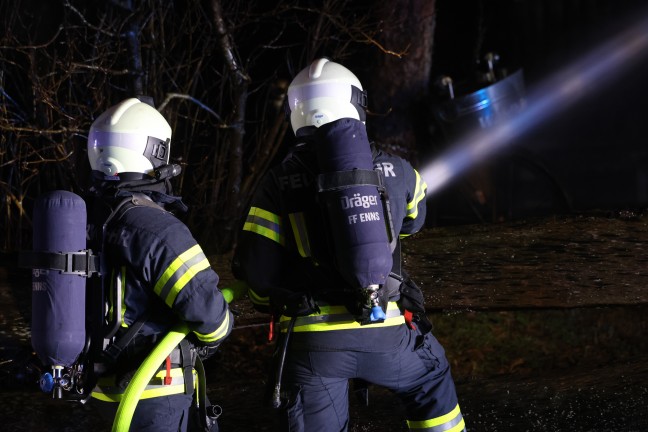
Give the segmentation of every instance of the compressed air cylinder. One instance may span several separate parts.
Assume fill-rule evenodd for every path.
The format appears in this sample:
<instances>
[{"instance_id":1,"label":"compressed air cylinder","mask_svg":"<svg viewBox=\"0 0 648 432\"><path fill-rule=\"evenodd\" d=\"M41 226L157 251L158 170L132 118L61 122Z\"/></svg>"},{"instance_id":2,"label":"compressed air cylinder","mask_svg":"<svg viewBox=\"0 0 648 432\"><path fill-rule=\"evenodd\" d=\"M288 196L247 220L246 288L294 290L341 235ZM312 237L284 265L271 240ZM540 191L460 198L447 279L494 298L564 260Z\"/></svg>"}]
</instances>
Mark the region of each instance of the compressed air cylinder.
<instances>
[{"instance_id":1,"label":"compressed air cylinder","mask_svg":"<svg viewBox=\"0 0 648 432\"><path fill-rule=\"evenodd\" d=\"M333 173L342 179L346 178L351 180L341 180L343 184L321 192L331 230L330 236L333 240L338 267L348 282L355 286L365 289L371 286L384 284L392 268L393 262L383 205L378 187L365 177L349 175L354 171L365 171L371 174L374 170L372 154L364 123L350 118L345 118L320 126L316 133L318 163L321 175L329 176Z\"/></svg>"},{"instance_id":2,"label":"compressed air cylinder","mask_svg":"<svg viewBox=\"0 0 648 432\"><path fill-rule=\"evenodd\" d=\"M45 365L68 367L74 364L85 345L85 295L86 277L79 274L67 274L63 271L49 268L33 268L32 273L32 317L31 332L32 346L40 359ZM86 250L86 226L87 216L85 203L81 197L69 191L54 191L40 196L35 203L33 222L33 248L35 252L73 253Z\"/></svg>"}]
</instances>

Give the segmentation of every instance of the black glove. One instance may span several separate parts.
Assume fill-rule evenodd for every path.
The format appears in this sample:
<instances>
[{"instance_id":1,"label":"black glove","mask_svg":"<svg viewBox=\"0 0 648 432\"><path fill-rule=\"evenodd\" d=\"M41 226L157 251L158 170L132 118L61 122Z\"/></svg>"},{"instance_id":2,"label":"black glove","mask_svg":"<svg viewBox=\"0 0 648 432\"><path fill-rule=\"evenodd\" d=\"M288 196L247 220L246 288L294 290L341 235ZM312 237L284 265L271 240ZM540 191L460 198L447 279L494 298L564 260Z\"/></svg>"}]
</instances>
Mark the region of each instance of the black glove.
<instances>
[{"instance_id":1,"label":"black glove","mask_svg":"<svg viewBox=\"0 0 648 432\"><path fill-rule=\"evenodd\" d=\"M282 310L282 314L289 317L297 317L306 316L315 313L319 313L320 310L317 304L310 294L304 293L295 293L286 297L284 303Z\"/></svg>"},{"instance_id":2,"label":"black glove","mask_svg":"<svg viewBox=\"0 0 648 432\"><path fill-rule=\"evenodd\" d=\"M400 303L401 307L415 313L425 313L424 298L422 291L410 277L403 271L403 280L400 287L400 296L401 294Z\"/></svg>"},{"instance_id":3,"label":"black glove","mask_svg":"<svg viewBox=\"0 0 648 432\"><path fill-rule=\"evenodd\" d=\"M423 292L409 276L406 272L403 272L403 280L399 288L400 294L400 298L399 303L400 307L413 313L412 322L417 326L421 333L421 335L425 335L433 329L433 325L427 316L425 308ZM424 339L421 337L419 342L417 342L417 349L422 343Z\"/></svg>"},{"instance_id":4,"label":"black glove","mask_svg":"<svg viewBox=\"0 0 648 432\"><path fill-rule=\"evenodd\" d=\"M216 344L212 345L209 345L195 346L194 349L199 358L204 361L213 356L218 350L218 348L220 344Z\"/></svg>"}]
</instances>

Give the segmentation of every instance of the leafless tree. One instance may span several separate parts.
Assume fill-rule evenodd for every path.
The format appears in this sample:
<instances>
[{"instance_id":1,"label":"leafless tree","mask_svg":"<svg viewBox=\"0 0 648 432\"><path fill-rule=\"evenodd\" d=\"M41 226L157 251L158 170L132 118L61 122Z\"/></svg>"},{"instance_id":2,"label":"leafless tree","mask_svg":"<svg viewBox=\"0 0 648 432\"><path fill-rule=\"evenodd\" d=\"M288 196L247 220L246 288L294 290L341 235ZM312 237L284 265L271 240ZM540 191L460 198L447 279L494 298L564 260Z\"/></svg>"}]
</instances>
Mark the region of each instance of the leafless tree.
<instances>
[{"instance_id":1,"label":"leafless tree","mask_svg":"<svg viewBox=\"0 0 648 432\"><path fill-rule=\"evenodd\" d=\"M31 209L34 198L49 189L68 189L83 195L89 170L86 155L87 130L96 116L121 99L137 95L150 95L173 128L171 159L183 166L183 173L175 181L176 192L183 196L190 208L186 221L209 252L225 252L234 244L241 215L263 172L284 151L289 129L283 109L285 92L291 77L316 56L326 55L351 66L360 63L358 52L371 50L373 58L405 58L414 48L401 41L392 41L384 36L403 22L387 22L370 1L330 0L315 2L292 0L223 2L219 0L189 1L144 0L113 0L105 3L79 0L20 0L0 4L4 33L0 34L0 177L2 251L22 248L31 231Z\"/></svg>"}]
</instances>

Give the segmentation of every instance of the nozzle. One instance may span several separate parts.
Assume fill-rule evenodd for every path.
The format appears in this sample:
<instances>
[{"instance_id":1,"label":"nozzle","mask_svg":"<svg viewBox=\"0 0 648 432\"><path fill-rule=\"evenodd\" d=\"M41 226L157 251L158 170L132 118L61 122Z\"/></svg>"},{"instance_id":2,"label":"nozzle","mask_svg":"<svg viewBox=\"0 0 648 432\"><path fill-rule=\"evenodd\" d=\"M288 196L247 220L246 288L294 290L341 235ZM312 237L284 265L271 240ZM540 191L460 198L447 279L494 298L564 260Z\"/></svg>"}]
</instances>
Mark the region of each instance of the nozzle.
<instances>
[{"instance_id":1,"label":"nozzle","mask_svg":"<svg viewBox=\"0 0 648 432\"><path fill-rule=\"evenodd\" d=\"M278 382L275 386L272 398L272 405L274 409L280 408L282 404L281 401L281 392L280 387L282 386Z\"/></svg>"}]
</instances>

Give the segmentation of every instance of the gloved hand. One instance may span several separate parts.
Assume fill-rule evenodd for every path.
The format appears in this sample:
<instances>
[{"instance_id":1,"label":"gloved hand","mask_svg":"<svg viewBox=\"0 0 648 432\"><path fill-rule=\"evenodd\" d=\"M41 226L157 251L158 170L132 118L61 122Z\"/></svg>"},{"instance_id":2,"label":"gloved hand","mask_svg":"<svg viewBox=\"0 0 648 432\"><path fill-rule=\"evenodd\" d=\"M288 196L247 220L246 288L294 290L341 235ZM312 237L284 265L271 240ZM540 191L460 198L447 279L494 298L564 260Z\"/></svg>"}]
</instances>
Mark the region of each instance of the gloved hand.
<instances>
[{"instance_id":1,"label":"gloved hand","mask_svg":"<svg viewBox=\"0 0 648 432\"><path fill-rule=\"evenodd\" d=\"M208 345L194 346L194 349L202 361L206 360L214 355L218 350L218 348L220 344L216 344L212 345Z\"/></svg>"},{"instance_id":2,"label":"gloved hand","mask_svg":"<svg viewBox=\"0 0 648 432\"><path fill-rule=\"evenodd\" d=\"M404 272L403 273L404 278L400 287L400 304L403 308L416 313L425 313L424 297L422 291L410 277Z\"/></svg>"},{"instance_id":3,"label":"gloved hand","mask_svg":"<svg viewBox=\"0 0 648 432\"><path fill-rule=\"evenodd\" d=\"M297 317L306 316L315 313L319 313L320 309L310 294L304 293L294 293L285 298L282 310L283 315L291 317Z\"/></svg>"}]
</instances>

